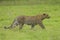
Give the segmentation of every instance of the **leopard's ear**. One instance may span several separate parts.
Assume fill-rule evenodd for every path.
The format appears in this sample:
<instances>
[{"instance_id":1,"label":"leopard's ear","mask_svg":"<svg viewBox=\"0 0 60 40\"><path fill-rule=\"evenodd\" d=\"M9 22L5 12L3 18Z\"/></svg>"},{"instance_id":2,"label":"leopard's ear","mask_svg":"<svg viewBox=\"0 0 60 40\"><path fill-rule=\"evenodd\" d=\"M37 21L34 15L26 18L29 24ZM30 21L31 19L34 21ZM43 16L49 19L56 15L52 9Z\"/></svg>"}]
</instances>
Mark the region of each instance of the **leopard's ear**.
<instances>
[{"instance_id":1,"label":"leopard's ear","mask_svg":"<svg viewBox=\"0 0 60 40\"><path fill-rule=\"evenodd\" d=\"M45 13L42 15L47 15Z\"/></svg>"}]
</instances>

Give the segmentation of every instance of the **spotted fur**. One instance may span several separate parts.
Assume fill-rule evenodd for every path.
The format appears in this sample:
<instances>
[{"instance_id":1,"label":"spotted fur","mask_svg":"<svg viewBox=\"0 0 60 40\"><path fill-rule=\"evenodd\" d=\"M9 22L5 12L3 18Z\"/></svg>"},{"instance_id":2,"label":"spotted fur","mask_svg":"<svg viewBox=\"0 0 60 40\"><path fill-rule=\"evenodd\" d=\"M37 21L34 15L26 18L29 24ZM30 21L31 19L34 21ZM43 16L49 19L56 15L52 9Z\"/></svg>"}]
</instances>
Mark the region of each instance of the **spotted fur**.
<instances>
[{"instance_id":1,"label":"spotted fur","mask_svg":"<svg viewBox=\"0 0 60 40\"><path fill-rule=\"evenodd\" d=\"M33 29L36 24L37 26L37 24L43 29L45 29L45 27L42 22L43 20L47 18L48 20L50 17L48 14L44 13L42 14L41 14L34 16L19 16L15 19L14 20L12 24L10 25L12 26L7 27L3 27L6 29L10 29L11 27L11 29L19 25L19 29L22 29L24 24L31 25L31 29Z\"/></svg>"}]
</instances>

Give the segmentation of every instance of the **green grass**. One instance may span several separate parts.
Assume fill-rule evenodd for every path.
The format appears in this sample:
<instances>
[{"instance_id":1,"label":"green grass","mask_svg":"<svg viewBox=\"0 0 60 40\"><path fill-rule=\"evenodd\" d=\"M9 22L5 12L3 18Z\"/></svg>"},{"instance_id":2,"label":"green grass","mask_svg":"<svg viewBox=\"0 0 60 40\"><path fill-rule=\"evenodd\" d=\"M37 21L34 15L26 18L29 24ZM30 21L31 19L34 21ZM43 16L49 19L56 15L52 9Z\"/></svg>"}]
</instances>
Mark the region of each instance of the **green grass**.
<instances>
[{"instance_id":1,"label":"green grass","mask_svg":"<svg viewBox=\"0 0 60 40\"><path fill-rule=\"evenodd\" d=\"M49 4L56 5L56 4L60 5L60 0L0 0L0 5L33 5L44 4L48 4L51 5Z\"/></svg>"},{"instance_id":2,"label":"green grass","mask_svg":"<svg viewBox=\"0 0 60 40\"><path fill-rule=\"evenodd\" d=\"M22 5L20 6L0 6L0 40L60 40L60 5ZM44 13L45 12L51 16L51 18L49 19L45 19L43 22L46 28L46 30L41 29L41 26L40 28L37 24L33 30L30 30L30 26L26 25L25 24L22 30L21 29L20 31L18 27L17 27L13 29L9 30L10 29L6 30L5 31L4 26L9 26L12 22L16 16L23 15L30 16Z\"/></svg>"}]
</instances>

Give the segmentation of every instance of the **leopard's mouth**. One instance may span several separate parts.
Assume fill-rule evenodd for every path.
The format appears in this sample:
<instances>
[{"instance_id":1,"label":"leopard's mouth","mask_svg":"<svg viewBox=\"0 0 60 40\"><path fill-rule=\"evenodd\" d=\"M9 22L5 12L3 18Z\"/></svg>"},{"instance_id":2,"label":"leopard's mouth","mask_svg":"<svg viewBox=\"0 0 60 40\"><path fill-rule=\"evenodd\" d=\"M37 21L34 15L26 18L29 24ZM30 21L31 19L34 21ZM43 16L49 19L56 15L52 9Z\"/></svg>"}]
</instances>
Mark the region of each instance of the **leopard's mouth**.
<instances>
[{"instance_id":1,"label":"leopard's mouth","mask_svg":"<svg viewBox=\"0 0 60 40\"><path fill-rule=\"evenodd\" d=\"M51 18L49 17L51 16L47 17L47 19Z\"/></svg>"}]
</instances>

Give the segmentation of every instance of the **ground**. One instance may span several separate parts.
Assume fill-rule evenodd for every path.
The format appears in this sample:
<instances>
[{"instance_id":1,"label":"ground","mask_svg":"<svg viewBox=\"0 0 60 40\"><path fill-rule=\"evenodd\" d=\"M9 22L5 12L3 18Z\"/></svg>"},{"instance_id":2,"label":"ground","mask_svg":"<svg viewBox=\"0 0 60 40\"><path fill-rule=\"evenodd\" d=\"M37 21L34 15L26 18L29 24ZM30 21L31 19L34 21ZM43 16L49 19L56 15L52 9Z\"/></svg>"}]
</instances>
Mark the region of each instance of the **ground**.
<instances>
[{"instance_id":1,"label":"ground","mask_svg":"<svg viewBox=\"0 0 60 40\"><path fill-rule=\"evenodd\" d=\"M45 5L41 4L43 5L22 5L18 6L20 5L16 6L0 6L0 40L60 40L60 5ZM40 29L42 28L38 26L40 25L36 25L34 29L31 30L29 25L24 25L24 28L21 30L20 31L18 25L16 28L9 30L10 29L6 29L8 30L4 29L4 26L8 26L7 27L11 24L15 17L19 16L20 15L24 15L29 16L36 15L42 13L40 14L44 13L45 12L51 16L51 18L49 19L45 19L43 22L46 28L47 29Z\"/></svg>"}]
</instances>

